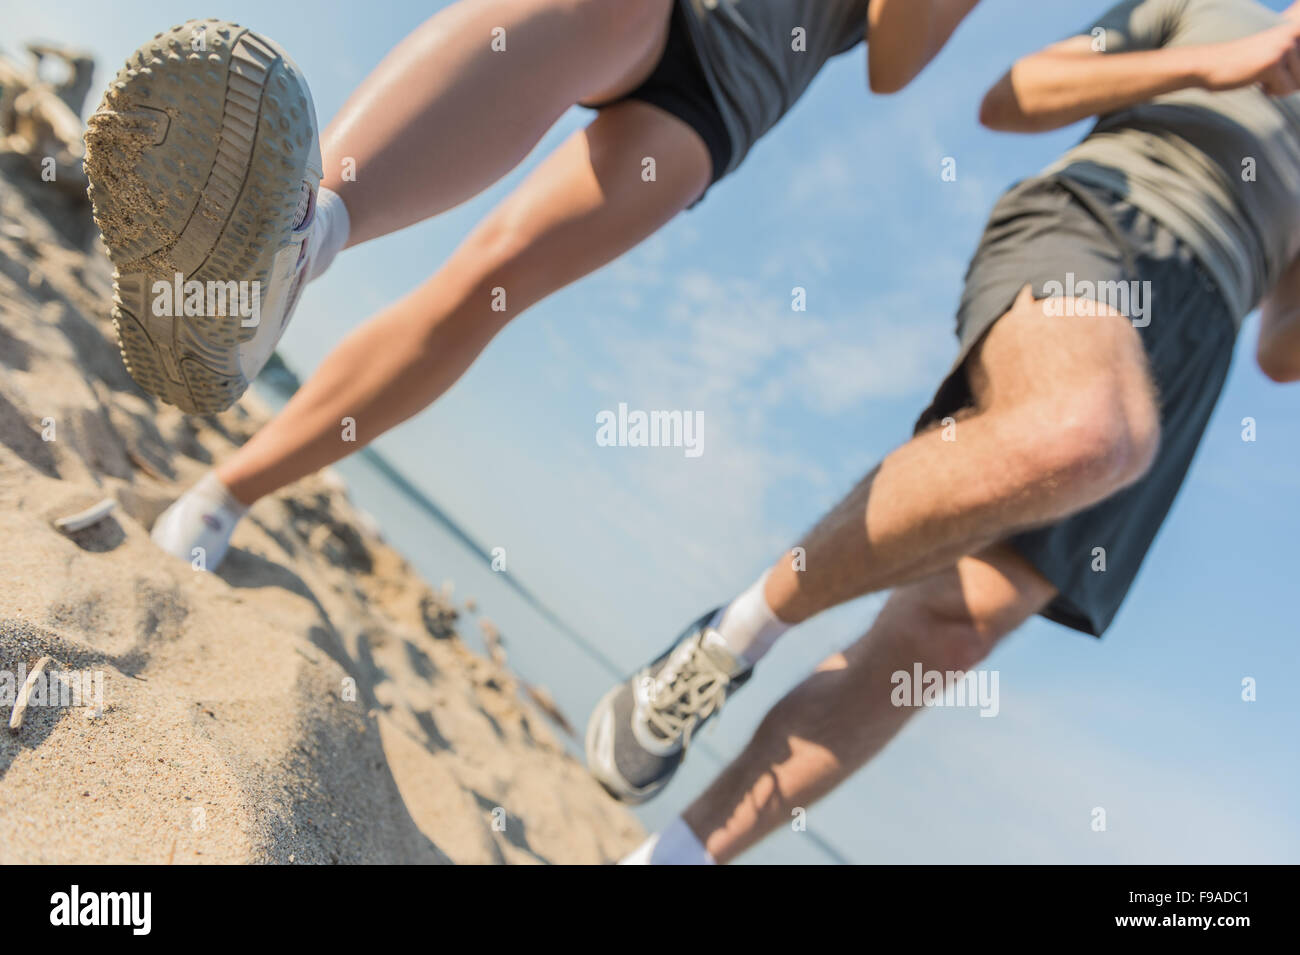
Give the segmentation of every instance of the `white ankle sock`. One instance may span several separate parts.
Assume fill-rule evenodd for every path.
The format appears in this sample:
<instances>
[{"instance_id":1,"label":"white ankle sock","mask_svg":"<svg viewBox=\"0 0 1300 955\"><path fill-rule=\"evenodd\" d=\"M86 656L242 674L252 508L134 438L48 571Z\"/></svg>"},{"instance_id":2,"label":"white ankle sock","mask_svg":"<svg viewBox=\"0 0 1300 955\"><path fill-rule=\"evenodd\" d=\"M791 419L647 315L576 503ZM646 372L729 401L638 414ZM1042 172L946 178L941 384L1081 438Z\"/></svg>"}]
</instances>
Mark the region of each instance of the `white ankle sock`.
<instances>
[{"instance_id":1,"label":"white ankle sock","mask_svg":"<svg viewBox=\"0 0 1300 955\"><path fill-rule=\"evenodd\" d=\"M763 592L769 573L765 572L757 581L716 614L710 626L719 633L730 652L748 666L752 666L768 652L780 636L792 626L778 619L766 602Z\"/></svg>"},{"instance_id":2,"label":"white ankle sock","mask_svg":"<svg viewBox=\"0 0 1300 955\"><path fill-rule=\"evenodd\" d=\"M317 192L314 228L318 233L313 242L312 260L309 265L308 281L314 280L325 272L337 254L347 243L350 232L350 218L347 208L340 196L322 185Z\"/></svg>"},{"instance_id":3,"label":"white ankle sock","mask_svg":"<svg viewBox=\"0 0 1300 955\"><path fill-rule=\"evenodd\" d=\"M174 502L155 522L151 535L154 542L165 551L191 563L198 569L214 571L225 556L235 526L249 509L234 498L213 472L209 472L204 478Z\"/></svg>"},{"instance_id":4,"label":"white ankle sock","mask_svg":"<svg viewBox=\"0 0 1300 955\"><path fill-rule=\"evenodd\" d=\"M715 861L704 846L681 818L677 817L662 831L651 836L636 849L620 861L619 865L717 865Z\"/></svg>"}]
</instances>

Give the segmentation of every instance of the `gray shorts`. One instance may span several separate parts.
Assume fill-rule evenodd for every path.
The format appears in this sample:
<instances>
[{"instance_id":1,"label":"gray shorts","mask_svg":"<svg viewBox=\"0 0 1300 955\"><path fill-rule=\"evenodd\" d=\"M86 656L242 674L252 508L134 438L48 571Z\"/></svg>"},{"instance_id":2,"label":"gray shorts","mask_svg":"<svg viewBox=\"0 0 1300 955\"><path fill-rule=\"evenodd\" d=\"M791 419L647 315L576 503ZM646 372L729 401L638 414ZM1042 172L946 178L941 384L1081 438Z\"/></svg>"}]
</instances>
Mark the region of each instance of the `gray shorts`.
<instances>
[{"instance_id":1,"label":"gray shorts","mask_svg":"<svg viewBox=\"0 0 1300 955\"><path fill-rule=\"evenodd\" d=\"M966 357L991 326L1010 309L1021 289L1028 283L1038 298L1066 295L1114 304L1122 290L1147 289L1142 300L1131 296L1128 310L1145 349L1160 405L1161 435L1156 460L1145 477L1110 498L1055 524L1013 536L1009 543L1060 591L1043 615L1059 623L1098 636L1107 628L1127 593L1183 481L1226 379L1238 326L1216 284L1185 243L1153 218L1114 194L1057 177L1023 181L1005 194L995 207L969 269L957 319L960 353L954 368L917 424L918 432L971 405L972 396L965 370ZM1095 569L1098 547L1104 548L1105 570ZM1137 305L1160 304L1142 315Z\"/></svg>"},{"instance_id":2,"label":"gray shorts","mask_svg":"<svg viewBox=\"0 0 1300 955\"><path fill-rule=\"evenodd\" d=\"M700 136L710 154L712 169L710 186L737 168L753 145L789 111L827 61L858 46L865 37L868 0L675 0L665 51L651 75L636 89L613 100L582 103L596 110L627 99L644 101L682 120Z\"/></svg>"},{"instance_id":3,"label":"gray shorts","mask_svg":"<svg viewBox=\"0 0 1300 955\"><path fill-rule=\"evenodd\" d=\"M754 144L788 113L830 59L856 48L865 40L868 0L677 0L689 38L727 134L729 149L726 165L714 178L731 173L738 167Z\"/></svg>"}]
</instances>

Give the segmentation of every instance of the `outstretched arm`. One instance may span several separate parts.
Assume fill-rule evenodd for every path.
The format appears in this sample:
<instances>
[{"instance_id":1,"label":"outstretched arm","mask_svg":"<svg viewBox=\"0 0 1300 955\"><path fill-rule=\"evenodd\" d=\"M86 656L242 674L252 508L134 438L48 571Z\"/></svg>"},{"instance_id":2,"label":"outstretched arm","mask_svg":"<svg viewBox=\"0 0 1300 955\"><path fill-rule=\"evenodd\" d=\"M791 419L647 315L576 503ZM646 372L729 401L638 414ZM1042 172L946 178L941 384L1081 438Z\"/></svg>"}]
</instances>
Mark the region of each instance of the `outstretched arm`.
<instances>
[{"instance_id":1,"label":"outstretched arm","mask_svg":"<svg viewBox=\"0 0 1300 955\"><path fill-rule=\"evenodd\" d=\"M1218 92L1258 84L1270 95L1284 95L1300 90L1300 18L1290 17L1279 25L1251 36L1218 44L1177 46L1131 52L1105 53L1094 50L1091 36L1077 36L1020 59L985 96L980 113L981 124L994 129L1019 132L1036 132L1059 128L1090 116L1100 115L1180 89L1198 87Z\"/></svg>"},{"instance_id":2,"label":"outstretched arm","mask_svg":"<svg viewBox=\"0 0 1300 955\"><path fill-rule=\"evenodd\" d=\"M1300 259L1296 259L1261 304L1261 323L1257 354L1258 364L1268 377L1280 383L1300 381Z\"/></svg>"},{"instance_id":3,"label":"outstretched arm","mask_svg":"<svg viewBox=\"0 0 1300 955\"><path fill-rule=\"evenodd\" d=\"M976 6L979 0L873 0L868 11L868 72L871 91L878 93L894 93L906 87L941 50L965 16Z\"/></svg>"}]
</instances>

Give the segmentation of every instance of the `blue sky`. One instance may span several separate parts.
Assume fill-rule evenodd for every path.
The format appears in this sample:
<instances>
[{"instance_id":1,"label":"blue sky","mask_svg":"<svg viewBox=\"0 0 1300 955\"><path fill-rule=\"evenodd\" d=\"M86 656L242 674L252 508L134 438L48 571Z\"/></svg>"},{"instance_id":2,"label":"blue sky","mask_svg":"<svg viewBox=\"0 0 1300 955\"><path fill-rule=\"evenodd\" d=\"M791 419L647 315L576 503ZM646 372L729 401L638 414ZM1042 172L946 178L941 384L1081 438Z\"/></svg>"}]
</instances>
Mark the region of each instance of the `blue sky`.
<instances>
[{"instance_id":1,"label":"blue sky","mask_svg":"<svg viewBox=\"0 0 1300 955\"><path fill-rule=\"evenodd\" d=\"M883 455L903 440L956 352L951 321L966 264L992 203L1007 185L1037 171L1082 135L1083 126L1031 138L989 133L975 123L979 97L1013 58L1089 23L1101 4L985 0L932 68L905 93L884 99L867 93L863 47L831 63L794 110L700 206L607 269L541 303L502 334L461 383L434 408L382 439L378 446L487 545L506 547L512 572L628 669L657 652L684 623L745 585ZM1001 670L1002 709L997 720L957 711L927 713L853 782L811 811L811 822L855 861L1065 861L1098 862L1300 861L1296 752L1300 707L1291 677L1297 660L1295 540L1300 539L1300 389L1271 385L1254 366L1255 319L1242 332L1231 377L1188 483L1115 624L1101 643L1038 620L1007 641L988 665ZM537 158L591 118L573 109L504 183L440 218L347 253L306 293L283 347L292 364L306 372L347 329L422 280ZM220 14L257 27L285 44L309 76L323 124L381 55L436 5L378 1L362 5L321 2L308 17L290 5L226 3ZM10 5L0 17L0 37L54 36L88 46L114 65L144 38L187 15L173 3L64 3ZM736 752L768 706L825 655L863 632L880 600L868 597L788 635L711 734L719 750ZM595 414L618 405L703 411L705 454L690 460L678 450L597 447ZM680 785L656 804L651 822L677 812L693 793ZM1089 830L1091 807L1107 807L1108 832ZM1240 702L1240 681L1257 678L1259 701ZM808 311L790 311L793 287L807 288ZM1257 419L1258 441L1241 441L1241 420ZM957 181L940 180L943 158L956 159ZM473 129L447 130L448 149Z\"/></svg>"}]
</instances>

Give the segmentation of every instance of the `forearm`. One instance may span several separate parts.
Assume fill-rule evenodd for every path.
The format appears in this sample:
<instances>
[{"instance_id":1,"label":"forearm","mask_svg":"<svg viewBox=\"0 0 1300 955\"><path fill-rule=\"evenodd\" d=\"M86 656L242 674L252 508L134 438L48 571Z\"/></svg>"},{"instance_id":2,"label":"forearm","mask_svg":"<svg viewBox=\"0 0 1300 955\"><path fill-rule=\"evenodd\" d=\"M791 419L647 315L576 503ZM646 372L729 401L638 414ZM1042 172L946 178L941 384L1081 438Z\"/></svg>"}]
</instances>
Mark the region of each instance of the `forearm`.
<instances>
[{"instance_id":1,"label":"forearm","mask_svg":"<svg viewBox=\"0 0 1300 955\"><path fill-rule=\"evenodd\" d=\"M876 93L896 92L910 83L941 50L963 19L977 4L979 0L876 0L870 6L868 16L868 69L871 88Z\"/></svg>"},{"instance_id":2,"label":"forearm","mask_svg":"<svg viewBox=\"0 0 1300 955\"><path fill-rule=\"evenodd\" d=\"M988 92L981 108L980 121L987 127L1006 131L1033 132L1059 128L1085 118L1110 112L1180 89L1202 86L1201 68L1208 48L1199 46L1173 47L1129 53L1107 54L1078 49L1078 44L1063 44L1023 58Z\"/></svg>"}]
</instances>

